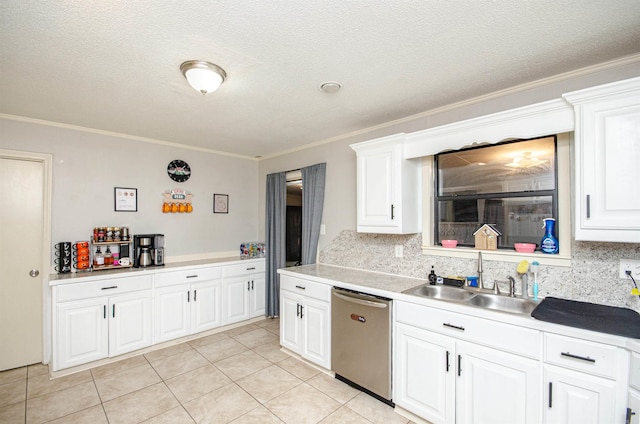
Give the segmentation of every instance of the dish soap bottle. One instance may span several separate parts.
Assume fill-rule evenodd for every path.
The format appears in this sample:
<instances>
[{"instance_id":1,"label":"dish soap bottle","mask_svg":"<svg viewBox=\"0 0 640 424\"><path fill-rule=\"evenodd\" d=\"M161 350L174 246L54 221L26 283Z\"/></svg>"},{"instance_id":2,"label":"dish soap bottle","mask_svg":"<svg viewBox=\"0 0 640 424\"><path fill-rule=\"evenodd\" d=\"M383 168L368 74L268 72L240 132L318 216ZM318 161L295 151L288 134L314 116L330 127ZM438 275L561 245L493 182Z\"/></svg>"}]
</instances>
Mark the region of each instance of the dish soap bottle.
<instances>
[{"instance_id":1,"label":"dish soap bottle","mask_svg":"<svg viewBox=\"0 0 640 424\"><path fill-rule=\"evenodd\" d=\"M545 233L540 244L542 253L553 254L557 254L559 251L559 244L557 239L555 235L555 224L556 222L554 218L545 218L544 221L544 225Z\"/></svg>"},{"instance_id":2,"label":"dish soap bottle","mask_svg":"<svg viewBox=\"0 0 640 424\"><path fill-rule=\"evenodd\" d=\"M431 285L435 285L437 281L437 275L436 275L434 270L434 266L433 265L430 273L428 276L429 284Z\"/></svg>"}]
</instances>

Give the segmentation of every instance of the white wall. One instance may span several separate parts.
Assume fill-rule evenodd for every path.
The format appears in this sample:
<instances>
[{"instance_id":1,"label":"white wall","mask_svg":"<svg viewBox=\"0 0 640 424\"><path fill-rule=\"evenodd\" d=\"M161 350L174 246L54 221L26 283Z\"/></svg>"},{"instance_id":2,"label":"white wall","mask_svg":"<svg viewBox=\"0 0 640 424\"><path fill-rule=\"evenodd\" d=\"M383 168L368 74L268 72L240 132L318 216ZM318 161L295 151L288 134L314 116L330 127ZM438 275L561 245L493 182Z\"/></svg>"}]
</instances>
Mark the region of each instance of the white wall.
<instances>
[{"instance_id":1,"label":"white wall","mask_svg":"<svg viewBox=\"0 0 640 424\"><path fill-rule=\"evenodd\" d=\"M47 153L53 155L52 242L87 240L95 226L129 226L132 234L151 233L163 233L166 237L166 253L168 262L174 257L213 256L220 252L237 252L242 241L258 241L258 198L257 175L258 165L255 160L234 157L60 127L0 119L0 149ZM181 188L192 191L194 210L191 214L162 214L161 209L163 200L162 193L173 188ZM114 212L114 187L132 187L138 189L138 212ZM172 159L182 159L190 164L192 177L186 183L176 183L169 178L165 169ZM229 194L229 214L213 214L213 193Z\"/></svg>"}]
</instances>

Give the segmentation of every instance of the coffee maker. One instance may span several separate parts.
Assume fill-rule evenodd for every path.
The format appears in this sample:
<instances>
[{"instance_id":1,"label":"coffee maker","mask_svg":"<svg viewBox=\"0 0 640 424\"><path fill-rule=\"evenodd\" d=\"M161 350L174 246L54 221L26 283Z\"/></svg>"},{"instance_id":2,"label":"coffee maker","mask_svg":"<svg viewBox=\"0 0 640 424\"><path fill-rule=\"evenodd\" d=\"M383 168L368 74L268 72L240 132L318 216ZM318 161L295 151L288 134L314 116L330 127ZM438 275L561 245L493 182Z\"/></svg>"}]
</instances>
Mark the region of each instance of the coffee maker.
<instances>
[{"instance_id":1,"label":"coffee maker","mask_svg":"<svg viewBox=\"0 0 640 424\"><path fill-rule=\"evenodd\" d=\"M133 236L134 248L134 267L138 268L143 267L160 266L164 265L164 234L141 234Z\"/></svg>"}]
</instances>

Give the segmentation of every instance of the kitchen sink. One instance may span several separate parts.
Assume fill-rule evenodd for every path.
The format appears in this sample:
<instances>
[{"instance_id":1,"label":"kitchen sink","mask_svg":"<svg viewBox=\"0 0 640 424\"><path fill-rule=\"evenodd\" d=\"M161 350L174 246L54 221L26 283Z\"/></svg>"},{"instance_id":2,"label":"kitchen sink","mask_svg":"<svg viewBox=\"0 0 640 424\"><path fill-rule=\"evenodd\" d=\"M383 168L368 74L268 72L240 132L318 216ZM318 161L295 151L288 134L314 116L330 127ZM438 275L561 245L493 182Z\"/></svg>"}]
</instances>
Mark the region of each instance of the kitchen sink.
<instances>
[{"instance_id":1,"label":"kitchen sink","mask_svg":"<svg viewBox=\"0 0 640 424\"><path fill-rule=\"evenodd\" d=\"M427 297L445 300L458 301L466 301L476 295L474 293L460 288L442 285L433 285L425 284L405 291L402 293L410 294L423 297Z\"/></svg>"},{"instance_id":2,"label":"kitchen sink","mask_svg":"<svg viewBox=\"0 0 640 424\"><path fill-rule=\"evenodd\" d=\"M539 303L533 300L490 294L476 294L466 302L472 305L495 310L530 315L533 310Z\"/></svg>"},{"instance_id":3,"label":"kitchen sink","mask_svg":"<svg viewBox=\"0 0 640 424\"><path fill-rule=\"evenodd\" d=\"M403 291L403 293L416 296L466 304L470 306L517 314L530 315L539 302L533 300L486 293L476 289L476 290L443 285L435 285L425 284Z\"/></svg>"}]
</instances>

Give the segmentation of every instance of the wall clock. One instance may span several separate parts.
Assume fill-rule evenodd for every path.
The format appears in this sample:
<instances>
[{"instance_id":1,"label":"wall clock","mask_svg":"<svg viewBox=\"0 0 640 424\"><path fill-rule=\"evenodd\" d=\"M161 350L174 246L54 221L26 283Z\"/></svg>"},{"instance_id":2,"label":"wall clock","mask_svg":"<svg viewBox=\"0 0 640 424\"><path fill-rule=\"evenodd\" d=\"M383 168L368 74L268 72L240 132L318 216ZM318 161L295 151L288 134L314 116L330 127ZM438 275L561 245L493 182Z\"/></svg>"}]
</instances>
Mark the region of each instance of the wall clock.
<instances>
[{"instance_id":1,"label":"wall clock","mask_svg":"<svg viewBox=\"0 0 640 424\"><path fill-rule=\"evenodd\" d=\"M181 160L173 160L168 164L167 169L168 176L174 181L179 182L183 182L187 181L190 177L191 171L189 165L185 161Z\"/></svg>"}]
</instances>

